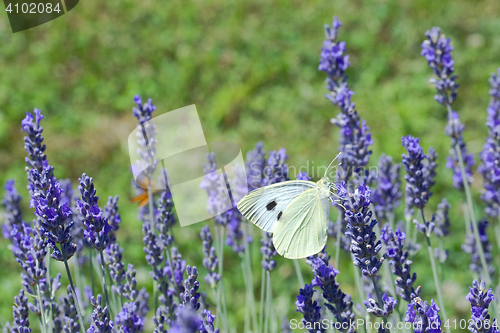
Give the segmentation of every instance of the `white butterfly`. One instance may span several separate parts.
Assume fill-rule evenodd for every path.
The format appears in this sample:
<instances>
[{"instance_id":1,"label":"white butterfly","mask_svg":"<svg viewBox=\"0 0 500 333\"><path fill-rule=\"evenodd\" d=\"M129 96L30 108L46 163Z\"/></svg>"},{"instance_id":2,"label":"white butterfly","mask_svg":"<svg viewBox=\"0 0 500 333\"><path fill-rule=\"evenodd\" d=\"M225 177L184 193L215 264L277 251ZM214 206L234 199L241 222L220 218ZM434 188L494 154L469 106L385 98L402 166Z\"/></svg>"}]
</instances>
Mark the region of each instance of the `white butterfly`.
<instances>
[{"instance_id":1,"label":"white butterfly","mask_svg":"<svg viewBox=\"0 0 500 333\"><path fill-rule=\"evenodd\" d=\"M329 219L329 211L332 199L335 195L336 185L326 177L332 161L326 171L325 176L317 182L298 180L281 182L252 191L240 200L236 207L245 217L257 226L265 231L273 233L273 242L277 252L285 258L296 259L311 256L321 251L327 243L327 231Z\"/></svg>"}]
</instances>

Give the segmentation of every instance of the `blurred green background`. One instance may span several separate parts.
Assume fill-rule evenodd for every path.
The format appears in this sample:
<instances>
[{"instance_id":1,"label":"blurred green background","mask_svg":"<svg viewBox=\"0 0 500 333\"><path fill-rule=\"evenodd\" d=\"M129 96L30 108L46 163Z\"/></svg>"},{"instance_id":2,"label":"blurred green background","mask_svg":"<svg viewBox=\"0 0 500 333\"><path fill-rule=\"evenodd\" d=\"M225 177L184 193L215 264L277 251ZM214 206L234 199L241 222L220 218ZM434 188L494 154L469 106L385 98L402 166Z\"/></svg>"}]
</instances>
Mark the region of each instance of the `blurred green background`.
<instances>
[{"instance_id":1,"label":"blurred green background","mask_svg":"<svg viewBox=\"0 0 500 333\"><path fill-rule=\"evenodd\" d=\"M151 96L159 114L196 103L207 140L235 142L246 152L262 140L267 151L285 147L289 156L289 165L298 167L312 161L317 165L326 165L337 153L337 128L328 122L339 111L325 99L324 73L317 71L320 49L324 37L323 26L336 14L344 24L340 30L340 39L346 41L351 63L349 81L360 116L368 122L375 142L370 166L375 164L382 151L399 160L402 150L399 137L408 134L420 137L423 148L435 147L440 155L437 184L427 213L428 217L445 195L452 204L452 235L444 244L451 252L443 279L448 317L469 319L469 308L465 298L472 280L468 267L469 259L460 249L463 238L462 196L451 185L451 173L444 166L450 140L444 135L446 110L433 100L434 89L427 81L432 75L420 53L420 46L426 30L438 24L452 41L455 66L461 85L455 107L466 126L465 137L472 152L479 153L487 133L485 125L489 75L500 66L500 2L494 0L480 1L385 0L369 1L224 1L218 0L196 1L83 1L68 14L41 26L15 34L11 32L6 14L0 14L0 184L13 177L24 197L25 219L30 220L33 214L27 197L23 142L20 124L26 112L39 107L45 116L43 123L47 155L59 178L70 178L75 185L82 172L93 176L103 204L109 195L119 194L122 219L119 241L125 248L125 260L138 266L140 283L152 288L142 249L142 239L136 207L127 201L132 195L126 139L136 124L131 112L133 96L138 93L145 99ZM291 318L299 318L294 303L299 286L290 261L279 258L277 270L272 274L276 311ZM5 242L1 239L0 322L11 321L12 300L20 286L18 267ZM176 230L181 251L188 263L201 266L202 255L198 235L201 224ZM228 280L230 319L240 332L245 312L243 278ZM425 299L436 298L426 252L422 251L414 266ZM352 266L348 256L343 255L339 280L344 291L353 293ZM226 248L225 274L239 274L239 258ZM260 283L259 240L256 236L254 247L254 277L258 299ZM478 217L482 216L484 205L478 200L482 179L476 174L474 185ZM307 265L302 263L306 279L313 277ZM201 289L209 288L201 277Z\"/></svg>"}]
</instances>

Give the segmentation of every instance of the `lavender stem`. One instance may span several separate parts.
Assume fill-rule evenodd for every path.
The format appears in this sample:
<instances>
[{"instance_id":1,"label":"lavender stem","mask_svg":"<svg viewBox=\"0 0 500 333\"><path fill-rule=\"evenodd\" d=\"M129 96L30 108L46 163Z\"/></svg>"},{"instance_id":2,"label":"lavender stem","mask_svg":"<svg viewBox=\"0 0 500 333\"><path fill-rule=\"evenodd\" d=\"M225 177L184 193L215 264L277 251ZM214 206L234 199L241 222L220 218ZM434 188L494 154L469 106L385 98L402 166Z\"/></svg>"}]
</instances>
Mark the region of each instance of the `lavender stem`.
<instances>
[{"instance_id":1,"label":"lavender stem","mask_svg":"<svg viewBox=\"0 0 500 333\"><path fill-rule=\"evenodd\" d=\"M109 300L107 284L106 272L105 268L104 263L103 251L100 251L101 265L102 271L102 275L103 287L106 305L108 308L111 313L111 308ZM113 317L110 312L110 317L110 318L114 318Z\"/></svg>"},{"instance_id":2,"label":"lavender stem","mask_svg":"<svg viewBox=\"0 0 500 333\"><path fill-rule=\"evenodd\" d=\"M301 270L300 269L299 263L297 259L295 259L293 260L296 272L296 274L298 278L300 286L304 286L304 281Z\"/></svg>"},{"instance_id":3,"label":"lavender stem","mask_svg":"<svg viewBox=\"0 0 500 333\"><path fill-rule=\"evenodd\" d=\"M441 310L443 317L443 321L447 324L448 320L446 313L440 284L436 265L434 256L434 252L432 248L429 236L426 233L426 238L427 246L431 264L435 286L438 297L439 302L441 306ZM424 213L423 208L420 208L422 218L424 225L427 225ZM447 333L451 333L450 328L445 326Z\"/></svg>"},{"instance_id":4,"label":"lavender stem","mask_svg":"<svg viewBox=\"0 0 500 333\"><path fill-rule=\"evenodd\" d=\"M68 264L68 262L66 252L64 247L61 247L63 258L63 260L68 278L73 296L75 300L75 306L79 320L80 326L80 330L82 333L85 332L85 328L83 320L83 318L78 299L76 294L75 289L70 271Z\"/></svg>"}]
</instances>

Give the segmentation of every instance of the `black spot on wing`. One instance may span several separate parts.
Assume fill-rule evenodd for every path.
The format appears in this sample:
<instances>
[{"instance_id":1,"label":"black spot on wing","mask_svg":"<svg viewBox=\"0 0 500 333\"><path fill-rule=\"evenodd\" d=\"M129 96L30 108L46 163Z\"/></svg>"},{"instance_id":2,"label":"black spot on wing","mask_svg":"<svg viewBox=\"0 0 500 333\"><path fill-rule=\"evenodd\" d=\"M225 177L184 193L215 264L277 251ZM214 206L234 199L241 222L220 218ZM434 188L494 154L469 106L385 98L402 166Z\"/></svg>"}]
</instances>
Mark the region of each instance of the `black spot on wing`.
<instances>
[{"instance_id":1,"label":"black spot on wing","mask_svg":"<svg viewBox=\"0 0 500 333\"><path fill-rule=\"evenodd\" d=\"M282 211L280 212L279 213L277 217L278 222L279 221L283 213Z\"/></svg>"},{"instance_id":2,"label":"black spot on wing","mask_svg":"<svg viewBox=\"0 0 500 333\"><path fill-rule=\"evenodd\" d=\"M273 210L277 205L276 201L274 200L270 202L266 205L266 209L269 211Z\"/></svg>"}]
</instances>

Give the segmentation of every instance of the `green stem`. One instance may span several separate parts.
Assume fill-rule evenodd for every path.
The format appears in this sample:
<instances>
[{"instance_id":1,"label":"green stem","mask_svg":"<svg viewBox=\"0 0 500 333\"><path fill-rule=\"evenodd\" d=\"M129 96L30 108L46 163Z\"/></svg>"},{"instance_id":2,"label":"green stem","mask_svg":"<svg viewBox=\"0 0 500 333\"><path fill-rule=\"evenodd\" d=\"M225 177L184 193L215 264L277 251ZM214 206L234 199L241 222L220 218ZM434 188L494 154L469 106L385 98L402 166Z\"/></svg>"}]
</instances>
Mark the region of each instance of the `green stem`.
<instances>
[{"instance_id":1,"label":"green stem","mask_svg":"<svg viewBox=\"0 0 500 333\"><path fill-rule=\"evenodd\" d=\"M109 312L110 312L110 318L114 318L113 317L111 313L111 308L109 300L106 274L104 262L103 251L100 251L101 264L102 274L103 289L105 298L105 302Z\"/></svg>"},{"instance_id":2,"label":"green stem","mask_svg":"<svg viewBox=\"0 0 500 333\"><path fill-rule=\"evenodd\" d=\"M249 312L250 307L249 305L250 301L249 288L249 284L247 274L245 267L245 262L244 264L243 258L240 262L240 264L242 272L244 282L246 291L245 298L245 304L248 306L245 306L245 313L244 328L244 332L249 332L250 313Z\"/></svg>"},{"instance_id":3,"label":"green stem","mask_svg":"<svg viewBox=\"0 0 500 333\"><path fill-rule=\"evenodd\" d=\"M264 310L264 298L266 286L266 279L267 277L265 273L265 271L262 267L261 287L260 307L260 317L259 332L263 332L263 328Z\"/></svg>"},{"instance_id":4,"label":"green stem","mask_svg":"<svg viewBox=\"0 0 500 333\"><path fill-rule=\"evenodd\" d=\"M296 272L297 278L298 276L299 283L301 287L304 286L304 281L301 270L299 264L298 260L296 259L293 260Z\"/></svg>"},{"instance_id":5,"label":"green stem","mask_svg":"<svg viewBox=\"0 0 500 333\"><path fill-rule=\"evenodd\" d=\"M460 148L456 143L453 148L454 148L458 159L459 165L461 172L462 180L469 210L470 215L472 222L475 239L477 246L483 271L484 279L489 286L492 281L489 275L487 263L485 257L483 247L482 249L475 213L468 181L465 170L462 153ZM452 118L452 110L450 105L446 104L448 115L450 122Z\"/></svg>"},{"instance_id":6,"label":"green stem","mask_svg":"<svg viewBox=\"0 0 500 333\"><path fill-rule=\"evenodd\" d=\"M441 311L444 323L449 322L446 314L444 301L443 299L442 292L439 279L436 265L435 261L434 252L432 248L429 236L426 233L426 239L428 251L432 269L434 281L435 286L438 297L439 302L441 306ZM426 224L424 212L422 208L420 210L422 217L423 223ZM445 327L447 333L450 333L450 327Z\"/></svg>"},{"instance_id":7,"label":"green stem","mask_svg":"<svg viewBox=\"0 0 500 333\"><path fill-rule=\"evenodd\" d=\"M92 249L89 248L89 260L90 270L91 286L92 294L95 295L96 295L95 290L94 273L93 262L93 256Z\"/></svg>"},{"instance_id":8,"label":"green stem","mask_svg":"<svg viewBox=\"0 0 500 333\"><path fill-rule=\"evenodd\" d=\"M73 295L75 306L79 320L80 326L80 330L82 333L85 332L85 328L83 320L83 316L81 311L80 308L79 300L75 291L75 289L70 271L68 264L68 261L66 251L65 251L63 246L61 246L61 250L66 271L70 285L71 290Z\"/></svg>"},{"instance_id":9,"label":"green stem","mask_svg":"<svg viewBox=\"0 0 500 333\"><path fill-rule=\"evenodd\" d=\"M43 304L40 291L40 287L38 283L37 285L37 296L38 304L40 308L41 318L40 326L41 330L43 333L47 332L46 325L45 312L43 308Z\"/></svg>"},{"instance_id":10,"label":"green stem","mask_svg":"<svg viewBox=\"0 0 500 333\"><path fill-rule=\"evenodd\" d=\"M219 323L222 323L222 318L221 311L220 300L218 291L216 287L213 287L212 289L214 296L214 297L216 301L217 315L216 319L217 319Z\"/></svg>"},{"instance_id":11,"label":"green stem","mask_svg":"<svg viewBox=\"0 0 500 333\"><path fill-rule=\"evenodd\" d=\"M353 265L354 271L355 281L357 292L357 296L359 299L359 303L361 304L363 303L363 299L365 295L360 275L359 268ZM362 309L364 309L363 313L361 315L365 315L365 325L363 325L364 332L366 333L367 331L367 324L369 319L369 315L367 311L366 312L364 306ZM351 257L353 263L354 261L354 257L352 253L351 252Z\"/></svg>"},{"instance_id":12,"label":"green stem","mask_svg":"<svg viewBox=\"0 0 500 333\"><path fill-rule=\"evenodd\" d=\"M338 210L337 221L336 243L335 244L336 249L335 256L335 267L337 268L339 267L340 259L340 253L341 233L341 228L343 211L339 208Z\"/></svg>"},{"instance_id":13,"label":"green stem","mask_svg":"<svg viewBox=\"0 0 500 333\"><path fill-rule=\"evenodd\" d=\"M250 298L251 305L251 309L253 328L254 332L257 332L258 327L257 320L256 301L255 303L254 290L252 264L250 254L250 248L248 243L246 240L248 237L248 230L247 223L243 221L244 233L244 238L245 254L244 252L245 265L247 270L249 294Z\"/></svg>"},{"instance_id":14,"label":"green stem","mask_svg":"<svg viewBox=\"0 0 500 333\"><path fill-rule=\"evenodd\" d=\"M271 279L269 271L266 271L267 280L266 297L266 309L265 316L264 329L264 333L268 333L269 317L272 305L271 304L271 288L270 279Z\"/></svg>"}]
</instances>

